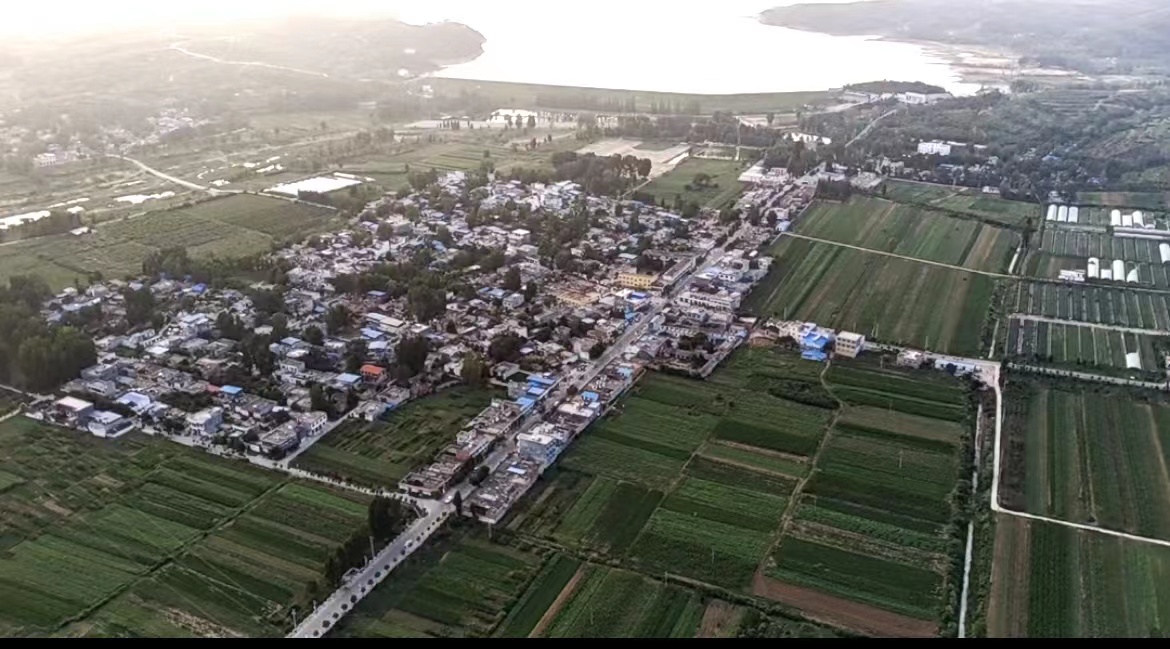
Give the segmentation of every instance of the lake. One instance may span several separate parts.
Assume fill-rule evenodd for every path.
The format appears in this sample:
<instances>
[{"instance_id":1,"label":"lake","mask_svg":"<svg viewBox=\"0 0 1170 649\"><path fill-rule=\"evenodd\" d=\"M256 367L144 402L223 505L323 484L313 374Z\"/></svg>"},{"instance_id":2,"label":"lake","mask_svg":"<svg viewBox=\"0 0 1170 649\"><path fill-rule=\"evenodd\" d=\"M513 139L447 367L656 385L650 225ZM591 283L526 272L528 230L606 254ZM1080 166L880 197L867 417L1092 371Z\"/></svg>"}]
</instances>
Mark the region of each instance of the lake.
<instances>
[{"instance_id":1,"label":"lake","mask_svg":"<svg viewBox=\"0 0 1170 649\"><path fill-rule=\"evenodd\" d=\"M639 0L599 0L568 4L526 0L496 3L479 0L441 0L394 12L403 19L416 24L446 20L466 23L487 37L483 55L472 61L447 67L435 76L511 82L687 93L722 94L820 90L857 82L887 79L925 82L941 86L956 94L972 94L980 86L962 83L955 68L920 46L861 37L841 37L765 25L756 18L762 10L798 0L722 0L710 3Z\"/></svg>"}]
</instances>

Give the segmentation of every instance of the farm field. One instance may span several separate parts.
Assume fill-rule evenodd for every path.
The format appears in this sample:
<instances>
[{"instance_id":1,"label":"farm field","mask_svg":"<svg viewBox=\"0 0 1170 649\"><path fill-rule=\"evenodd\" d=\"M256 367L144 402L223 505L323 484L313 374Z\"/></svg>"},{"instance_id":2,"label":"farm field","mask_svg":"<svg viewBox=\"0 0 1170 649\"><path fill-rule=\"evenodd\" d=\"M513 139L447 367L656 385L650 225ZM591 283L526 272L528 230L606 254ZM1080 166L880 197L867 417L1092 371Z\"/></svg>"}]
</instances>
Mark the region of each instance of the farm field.
<instances>
[{"instance_id":1,"label":"farm field","mask_svg":"<svg viewBox=\"0 0 1170 649\"><path fill-rule=\"evenodd\" d=\"M746 304L760 315L817 322L822 326L862 333L872 339L895 344L903 344L963 356L976 356L980 353L982 328L990 305L995 284L993 279L985 276L804 240L784 238L771 250L775 260L770 276L775 275L776 288L772 291L756 290Z\"/></svg>"},{"instance_id":2,"label":"farm field","mask_svg":"<svg viewBox=\"0 0 1170 649\"><path fill-rule=\"evenodd\" d=\"M1030 217L1036 223L1043 218L1042 207L1038 204L1004 199L998 196L985 194L978 190L968 188L891 180L887 180L883 196L891 200L919 203L925 203L941 208L966 213L1002 223L1009 226L1023 226Z\"/></svg>"},{"instance_id":3,"label":"farm field","mask_svg":"<svg viewBox=\"0 0 1170 649\"><path fill-rule=\"evenodd\" d=\"M137 218L105 224L82 236L60 235L23 241L5 247L0 259L0 282L18 273L40 273L57 291L92 272L99 272L108 279L141 274L143 260L151 253L162 248L184 246L193 257L239 257L268 251L275 241L298 240L312 232L326 229L332 224L331 213L325 209L254 195L234 195L175 209L148 213Z\"/></svg>"},{"instance_id":4,"label":"farm field","mask_svg":"<svg viewBox=\"0 0 1170 649\"><path fill-rule=\"evenodd\" d=\"M652 580L640 574L588 564L574 585L574 590L539 635L554 638L684 638L693 637L698 629L704 610L703 603L696 593L677 587L663 584L661 580Z\"/></svg>"},{"instance_id":5,"label":"farm field","mask_svg":"<svg viewBox=\"0 0 1170 649\"><path fill-rule=\"evenodd\" d=\"M344 172L373 178L391 190L408 188L408 171L469 171L477 169L486 161L492 163L497 171L505 173L514 168L534 169L551 167L550 158L554 152L576 150L580 143L573 137L555 139L550 143L539 141L550 133L547 129L537 129L529 136L524 136L522 131L497 131L479 136L468 135L463 140L439 143L421 143L394 153L362 157L346 161ZM532 136L538 140L538 149L528 151L519 145L514 151L508 141L513 139L527 143Z\"/></svg>"},{"instance_id":6,"label":"farm field","mask_svg":"<svg viewBox=\"0 0 1170 649\"><path fill-rule=\"evenodd\" d=\"M791 352L743 348L705 383L656 373L646 376L612 416L584 434L503 526L513 533L611 557L643 575L680 577L769 598L863 633L917 636L934 635L952 560L946 534L952 515L951 499L960 471L960 449L968 427L968 394L961 382L942 374L882 369L867 361L834 364L825 375L831 393L820 382L823 365L802 361ZM889 583L865 574L897 574L900 578ZM806 556L833 556L832 563L810 561Z\"/></svg>"},{"instance_id":7,"label":"farm field","mask_svg":"<svg viewBox=\"0 0 1170 649\"><path fill-rule=\"evenodd\" d=\"M324 488L300 485L242 463L218 459L165 441L131 435L111 442L47 426L19 417L0 424L0 469L8 486L0 496L0 534L5 552L0 560L0 631L1 635L279 635L285 628L289 606L320 573L328 553L366 520L366 502Z\"/></svg>"},{"instance_id":8,"label":"farm field","mask_svg":"<svg viewBox=\"0 0 1170 649\"><path fill-rule=\"evenodd\" d=\"M1017 317L1011 320L1008 331L1006 354L1022 363L1036 362L1074 369L1092 368L1113 373L1118 369L1124 376L1136 371L1149 373L1154 380L1164 375L1161 350L1170 349L1170 341L1165 337L1097 328L1075 324L1043 322ZM1139 368L1128 367L1127 353L1137 352Z\"/></svg>"},{"instance_id":9,"label":"farm field","mask_svg":"<svg viewBox=\"0 0 1170 649\"><path fill-rule=\"evenodd\" d=\"M1170 269L1160 261L1159 241L1108 236L1110 235L1067 230L1057 230L1047 229L1043 235L1040 251L1029 256L1027 268L1028 275L1055 279L1061 269L1086 269L1088 257L1098 257L1101 269L1110 269L1114 260L1124 260L1126 274L1135 267L1138 271L1138 281L1141 285L1162 288L1170 288ZM1109 285L1111 280L1101 280L1102 284ZM1114 279L1113 284L1122 284Z\"/></svg>"},{"instance_id":10,"label":"farm field","mask_svg":"<svg viewBox=\"0 0 1170 649\"><path fill-rule=\"evenodd\" d=\"M995 564L988 610L987 633L988 637L1098 637L1131 638L1165 637L1170 628L1170 549L1042 522L1001 515L997 517L995 543Z\"/></svg>"},{"instance_id":11,"label":"farm field","mask_svg":"<svg viewBox=\"0 0 1170 649\"><path fill-rule=\"evenodd\" d=\"M1170 331L1170 294L1164 294L1104 285L1072 284L1055 284L1021 281L1009 290L1007 304L1008 312L1029 315L1034 315L1067 320L1163 331Z\"/></svg>"},{"instance_id":12,"label":"farm field","mask_svg":"<svg viewBox=\"0 0 1170 649\"><path fill-rule=\"evenodd\" d=\"M980 270L1006 272L1019 242L1019 235L1012 230L985 225L977 221L949 217L943 214L875 198L855 196L846 203L818 202L800 220L796 231L800 234L886 252Z\"/></svg>"},{"instance_id":13,"label":"farm field","mask_svg":"<svg viewBox=\"0 0 1170 649\"><path fill-rule=\"evenodd\" d=\"M738 178L747 165L739 162L693 158L688 158L673 169L647 184L641 191L652 195L671 206L677 198L684 203L695 202L701 207L720 209L732 203L744 187L738 182ZM710 185L700 189L693 186L696 174L704 173L710 175Z\"/></svg>"},{"instance_id":14,"label":"farm field","mask_svg":"<svg viewBox=\"0 0 1170 649\"><path fill-rule=\"evenodd\" d=\"M1157 210L1170 208L1170 202L1166 193L1160 192L1139 193L1131 192L1079 192L1077 196L1077 202L1087 204L1123 208L1133 208Z\"/></svg>"},{"instance_id":15,"label":"farm field","mask_svg":"<svg viewBox=\"0 0 1170 649\"><path fill-rule=\"evenodd\" d=\"M1026 407L1012 416L1024 419L1016 423L1008 422L1009 429L1025 428L1023 461L1004 470L1023 475L1023 501L1028 513L1145 536L1170 539L1170 481L1165 468L1170 461L1170 405L1134 400L1117 391L1094 389L1051 388L1039 383L1026 383L1016 389L1024 392Z\"/></svg>"},{"instance_id":16,"label":"farm field","mask_svg":"<svg viewBox=\"0 0 1170 649\"><path fill-rule=\"evenodd\" d=\"M354 483L371 487L392 486L417 465L429 461L438 450L452 441L463 425L490 404L493 392L463 387L458 387L405 404L390 414L386 421L367 422L350 418L295 459L294 467L322 474L339 476Z\"/></svg>"},{"instance_id":17,"label":"farm field","mask_svg":"<svg viewBox=\"0 0 1170 649\"><path fill-rule=\"evenodd\" d=\"M747 112L794 111L806 104L826 99L827 93L819 91L776 93L757 93L720 95L673 93L605 89L445 78L436 77L430 80L437 95L459 95L463 93L474 93L489 99L489 103L534 109L539 108L553 109L604 110L605 106L615 103L624 106L632 99L637 110L645 110L653 103L679 105L698 109L696 114L710 114L716 111Z\"/></svg>"},{"instance_id":18,"label":"farm field","mask_svg":"<svg viewBox=\"0 0 1170 649\"><path fill-rule=\"evenodd\" d=\"M484 637L490 635L507 619L507 628L516 629L533 615L530 610L542 602L531 601L536 595L520 598L533 578L547 590L556 587L548 581L560 573L555 565L542 566L543 559L538 555L492 543L474 533L456 531L437 541L433 540L373 591L330 633L342 637L392 638L405 637ZM519 607L519 619L508 612L515 606Z\"/></svg>"}]
</instances>

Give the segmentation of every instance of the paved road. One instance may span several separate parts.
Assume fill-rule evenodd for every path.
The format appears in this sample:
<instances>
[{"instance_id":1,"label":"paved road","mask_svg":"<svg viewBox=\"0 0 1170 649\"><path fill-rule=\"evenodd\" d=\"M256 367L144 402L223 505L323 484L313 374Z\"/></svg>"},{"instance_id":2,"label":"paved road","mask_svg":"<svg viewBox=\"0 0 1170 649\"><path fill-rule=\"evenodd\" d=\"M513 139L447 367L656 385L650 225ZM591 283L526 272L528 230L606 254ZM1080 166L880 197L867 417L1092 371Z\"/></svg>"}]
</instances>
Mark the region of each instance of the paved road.
<instances>
[{"instance_id":1,"label":"paved road","mask_svg":"<svg viewBox=\"0 0 1170 649\"><path fill-rule=\"evenodd\" d=\"M1071 378L1088 381L1109 383L1122 386L1161 390L1170 389L1166 382L1153 382L1102 375L1084 372L1079 372L1053 368L1014 363L1007 363L1010 369L1058 377Z\"/></svg>"},{"instance_id":2,"label":"paved road","mask_svg":"<svg viewBox=\"0 0 1170 649\"><path fill-rule=\"evenodd\" d=\"M844 145L846 149L853 145L854 143L868 135L871 130L883 119L896 113L897 109L895 108L877 117L869 124L856 136Z\"/></svg>"},{"instance_id":3,"label":"paved road","mask_svg":"<svg viewBox=\"0 0 1170 649\"><path fill-rule=\"evenodd\" d=\"M197 184L165 173L159 170L155 169L136 159L121 155L113 154L107 154L107 157L115 158L132 163L145 172L167 181L193 190L206 192L213 195L219 195L229 193L237 193L226 190L221 190Z\"/></svg>"},{"instance_id":4,"label":"paved road","mask_svg":"<svg viewBox=\"0 0 1170 649\"><path fill-rule=\"evenodd\" d=\"M1008 317L1013 319L1029 321L1071 325L1096 329L1110 330L1124 333L1143 334L1161 336L1170 336L1170 331L1113 325L1057 318L1038 315L1015 313Z\"/></svg>"},{"instance_id":5,"label":"paved road","mask_svg":"<svg viewBox=\"0 0 1170 649\"><path fill-rule=\"evenodd\" d=\"M356 574L352 575L307 617L286 637L297 638L308 638L321 637L392 572L399 565L425 542L429 535L439 528L445 519L453 512L453 508L428 500L424 515L409 526L407 530L383 549Z\"/></svg>"},{"instance_id":6,"label":"paved road","mask_svg":"<svg viewBox=\"0 0 1170 649\"><path fill-rule=\"evenodd\" d=\"M179 52L191 57L216 63L226 65L260 67L297 73L322 78L329 78L328 74L321 72L296 68L261 62L227 60L212 56L195 52L182 47L180 43L171 44L168 49Z\"/></svg>"}]
</instances>

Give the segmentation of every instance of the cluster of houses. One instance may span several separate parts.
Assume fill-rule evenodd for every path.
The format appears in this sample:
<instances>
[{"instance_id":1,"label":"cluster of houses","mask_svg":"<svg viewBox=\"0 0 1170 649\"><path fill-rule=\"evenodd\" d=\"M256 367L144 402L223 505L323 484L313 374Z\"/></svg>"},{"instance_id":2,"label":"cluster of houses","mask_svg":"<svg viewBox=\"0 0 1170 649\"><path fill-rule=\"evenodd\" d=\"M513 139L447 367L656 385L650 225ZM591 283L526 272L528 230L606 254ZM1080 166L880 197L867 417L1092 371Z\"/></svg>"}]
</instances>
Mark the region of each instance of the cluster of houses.
<instances>
[{"instance_id":1,"label":"cluster of houses","mask_svg":"<svg viewBox=\"0 0 1170 649\"><path fill-rule=\"evenodd\" d=\"M62 388L65 396L31 414L109 438L135 428L176 437L196 445L221 445L278 459L312 443L346 415L375 420L409 401L461 380L464 363L473 355L488 361L492 381L508 386L509 398L496 400L454 436L432 463L408 474L399 485L406 492L434 497L447 492L493 453L499 461L468 502L471 513L486 520L497 520L542 471L648 367L668 367L704 374L746 339L751 325L736 314L749 290L766 275L773 260L758 253L812 199L815 183L758 181L741 204L764 214L757 225L722 221L709 209L688 220L659 205L587 195L575 183L527 184L491 180L473 188L467 175L451 172L425 191L387 196L369 205L347 231L321 235L271 254L281 282L222 288L180 277L96 281L85 289L69 288L45 303L42 314L51 323L81 326L94 335L98 361ZM448 287L440 310L420 322L408 291L354 289L354 280L403 260L423 258L431 270L458 277L460 288ZM578 239L566 245L573 268L552 267L525 218L579 220L589 218ZM400 373L399 347L407 339L426 341L426 361L410 375ZM594 364L635 322L645 326L601 372ZM508 263L484 268L484 251L502 252ZM503 338L513 343L503 359L492 345ZM151 312L143 319L139 298L148 292ZM343 327L331 316L339 310L348 315Z\"/></svg>"},{"instance_id":2,"label":"cluster of houses","mask_svg":"<svg viewBox=\"0 0 1170 649\"><path fill-rule=\"evenodd\" d=\"M611 362L580 390L555 403L551 401L538 419L515 436L515 446L479 484L466 501L466 513L486 523L495 524L501 521L513 505L529 491L543 472L556 461L569 444L600 416L637 381L644 369L642 364L619 358Z\"/></svg>"}]
</instances>

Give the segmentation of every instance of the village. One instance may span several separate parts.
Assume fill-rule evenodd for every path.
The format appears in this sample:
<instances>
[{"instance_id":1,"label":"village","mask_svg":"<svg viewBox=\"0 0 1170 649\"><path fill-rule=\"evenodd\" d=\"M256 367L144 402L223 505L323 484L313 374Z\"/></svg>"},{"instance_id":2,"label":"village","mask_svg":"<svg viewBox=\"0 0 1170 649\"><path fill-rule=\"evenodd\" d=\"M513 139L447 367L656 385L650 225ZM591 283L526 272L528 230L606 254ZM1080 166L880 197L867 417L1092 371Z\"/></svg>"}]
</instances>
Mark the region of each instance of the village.
<instances>
[{"instance_id":1,"label":"village","mask_svg":"<svg viewBox=\"0 0 1170 649\"><path fill-rule=\"evenodd\" d=\"M367 205L352 230L318 236L271 254L287 278L284 287L257 281L246 290L222 289L164 272L132 281L111 279L63 291L43 306L49 323L97 322L97 362L62 387L63 397L40 401L26 415L112 439L137 429L190 445L283 467L346 419L381 420L410 401L464 382L488 382L507 392L459 430L432 462L408 474L398 486L408 495L450 501L458 484L470 485L465 512L487 522L499 521L563 450L649 368L704 377L748 338L754 320L738 315L744 297L768 274L772 259L760 253L814 197L816 178L761 177L740 200L736 210L759 210L758 226L708 210L689 220L656 205L589 195L573 182L528 185L494 180L468 190L468 174L453 171L419 192L390 194ZM458 269L459 284L435 288L431 294L364 288L375 277L382 284L393 260L411 260L412 272ZM582 226L567 243L566 269L542 265L540 247L548 242L520 224L541 219Z\"/></svg>"}]
</instances>

